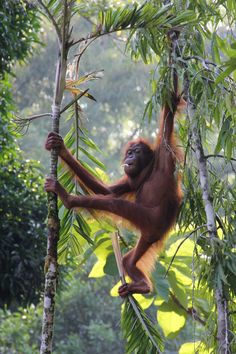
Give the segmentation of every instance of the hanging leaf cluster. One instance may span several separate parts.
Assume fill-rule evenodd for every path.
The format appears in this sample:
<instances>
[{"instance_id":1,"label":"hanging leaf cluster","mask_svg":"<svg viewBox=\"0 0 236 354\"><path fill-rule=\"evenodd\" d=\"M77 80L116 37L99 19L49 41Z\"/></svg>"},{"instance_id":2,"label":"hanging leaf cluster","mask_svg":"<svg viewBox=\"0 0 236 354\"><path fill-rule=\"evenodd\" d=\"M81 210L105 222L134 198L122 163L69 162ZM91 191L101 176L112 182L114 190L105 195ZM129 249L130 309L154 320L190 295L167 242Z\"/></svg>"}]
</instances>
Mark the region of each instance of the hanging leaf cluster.
<instances>
[{"instance_id":1,"label":"hanging leaf cluster","mask_svg":"<svg viewBox=\"0 0 236 354\"><path fill-rule=\"evenodd\" d=\"M172 29L177 30L188 24L196 21L196 16L194 12L190 10L182 11L181 14L176 14L175 9L171 3L163 6L158 6L149 1L140 6L137 4L127 6L100 12L98 22L100 26L99 29L99 35L126 30L130 30L130 33L128 37L127 46L130 48L132 57L137 59L140 55L146 64L150 59L151 61L152 55L162 55L163 43L163 36Z\"/></svg>"}]
</instances>

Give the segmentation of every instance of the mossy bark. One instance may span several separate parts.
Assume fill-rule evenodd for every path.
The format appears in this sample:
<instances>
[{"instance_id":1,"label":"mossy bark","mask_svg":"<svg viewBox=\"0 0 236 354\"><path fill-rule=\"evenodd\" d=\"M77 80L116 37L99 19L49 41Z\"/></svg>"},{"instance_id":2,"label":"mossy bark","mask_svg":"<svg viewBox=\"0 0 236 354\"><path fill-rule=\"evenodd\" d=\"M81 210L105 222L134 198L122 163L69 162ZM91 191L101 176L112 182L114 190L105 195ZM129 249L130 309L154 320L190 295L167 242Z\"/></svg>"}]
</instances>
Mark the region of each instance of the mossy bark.
<instances>
[{"instance_id":1,"label":"mossy bark","mask_svg":"<svg viewBox=\"0 0 236 354\"><path fill-rule=\"evenodd\" d=\"M52 353L52 345L54 321L55 303L55 297L58 278L57 247L59 238L60 224L58 214L57 195L53 193L48 193L48 220L47 224L48 228L47 251L47 255L45 261L45 278L44 301L44 306L42 330L40 354L47 354ZM58 59L58 61L55 82L55 91L52 109L52 131L58 133L59 133L59 128L61 104L65 85L65 79L67 62L65 58L61 59L61 52ZM51 150L51 159L50 176L55 179L57 179L58 152L55 150Z\"/></svg>"}]
</instances>

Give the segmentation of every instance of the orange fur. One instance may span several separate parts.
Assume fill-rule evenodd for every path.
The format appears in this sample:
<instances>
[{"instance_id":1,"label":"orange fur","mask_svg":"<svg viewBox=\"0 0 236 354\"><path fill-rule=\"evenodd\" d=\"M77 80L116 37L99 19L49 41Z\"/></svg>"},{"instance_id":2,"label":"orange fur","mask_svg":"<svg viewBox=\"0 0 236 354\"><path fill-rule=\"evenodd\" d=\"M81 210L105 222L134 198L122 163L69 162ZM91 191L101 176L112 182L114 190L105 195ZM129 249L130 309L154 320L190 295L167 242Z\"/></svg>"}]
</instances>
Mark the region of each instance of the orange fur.
<instances>
[{"instance_id":1,"label":"orange fur","mask_svg":"<svg viewBox=\"0 0 236 354\"><path fill-rule=\"evenodd\" d=\"M148 280L149 284L149 285L152 289L152 283L150 279L150 276L152 272L154 269L156 261L160 251L163 249L164 240L159 240L161 241L157 241L150 246L150 247L146 252L140 259L136 264L139 270L140 269L142 271Z\"/></svg>"}]
</instances>

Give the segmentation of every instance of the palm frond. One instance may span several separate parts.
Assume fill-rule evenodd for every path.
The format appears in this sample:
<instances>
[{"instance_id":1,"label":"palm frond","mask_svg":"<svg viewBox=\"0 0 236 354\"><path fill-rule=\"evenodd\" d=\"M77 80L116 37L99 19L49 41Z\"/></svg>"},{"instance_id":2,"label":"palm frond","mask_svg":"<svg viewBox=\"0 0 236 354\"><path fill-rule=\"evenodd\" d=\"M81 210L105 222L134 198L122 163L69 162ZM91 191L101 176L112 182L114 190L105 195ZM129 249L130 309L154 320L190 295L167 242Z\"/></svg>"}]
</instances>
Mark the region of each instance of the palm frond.
<instances>
[{"instance_id":1,"label":"palm frond","mask_svg":"<svg viewBox=\"0 0 236 354\"><path fill-rule=\"evenodd\" d=\"M145 4L140 6L140 8L137 4L131 5L127 5L124 7L120 7L114 10L110 9L105 11L106 12L101 11L99 15L99 21L103 27L102 32L106 32L106 33L127 29L144 27L152 22L154 26L154 24L165 23L165 22L170 14L169 9L170 11L171 5L164 6L160 9L158 9L150 3Z\"/></svg>"},{"instance_id":2,"label":"palm frond","mask_svg":"<svg viewBox=\"0 0 236 354\"><path fill-rule=\"evenodd\" d=\"M131 294L125 301L123 311L122 310L121 326L124 338L126 339L126 354L132 354L130 353L140 354L147 353L152 354L161 353L163 350L163 341L162 337L157 328L150 319L145 312Z\"/></svg>"},{"instance_id":3,"label":"palm frond","mask_svg":"<svg viewBox=\"0 0 236 354\"><path fill-rule=\"evenodd\" d=\"M74 211L65 209L61 202L60 205L60 217L61 221L60 238L58 245L58 257L60 263L66 263L68 257L77 257L86 251L88 247L94 244L94 243L91 237L91 230L89 224L81 213ZM75 151L75 143L77 138L82 142L84 146L88 147L93 150L100 151L96 145L86 134L86 133L79 130L76 130L74 125L72 125L64 140L66 145L74 155ZM59 167L59 180L69 193L84 193L84 186L80 185L79 189L77 190L78 185L73 182L73 173L69 170L65 170L62 163ZM106 167L86 149L79 145L78 148L80 152L102 170ZM80 162L90 173L99 178L99 176L95 169L90 166L80 157ZM79 136L77 135L81 132L83 135Z\"/></svg>"},{"instance_id":4,"label":"palm frond","mask_svg":"<svg viewBox=\"0 0 236 354\"><path fill-rule=\"evenodd\" d=\"M163 342L162 337L157 328L149 318L145 312L131 294L125 300L124 306L122 311L121 326L124 337L126 341L126 353L129 354L133 353L138 354L148 353L151 354L161 353L163 350ZM124 272L122 264L122 257L118 239L118 234L113 234L111 237L119 274L122 284L126 283L125 282Z\"/></svg>"}]
</instances>

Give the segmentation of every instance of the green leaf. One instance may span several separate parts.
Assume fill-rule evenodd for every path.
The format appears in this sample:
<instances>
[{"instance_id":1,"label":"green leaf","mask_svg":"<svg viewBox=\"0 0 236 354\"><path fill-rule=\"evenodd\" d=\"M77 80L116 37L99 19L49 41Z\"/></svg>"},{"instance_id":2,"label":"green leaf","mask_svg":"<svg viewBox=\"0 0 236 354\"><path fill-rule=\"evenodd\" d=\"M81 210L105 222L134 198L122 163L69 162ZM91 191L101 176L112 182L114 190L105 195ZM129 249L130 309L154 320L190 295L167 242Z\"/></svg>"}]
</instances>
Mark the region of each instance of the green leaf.
<instances>
[{"instance_id":1,"label":"green leaf","mask_svg":"<svg viewBox=\"0 0 236 354\"><path fill-rule=\"evenodd\" d=\"M154 300L154 297L153 297L149 295L148 297L141 294L134 294L133 296L135 300L139 303L140 307L144 310L148 309L152 304Z\"/></svg>"},{"instance_id":2,"label":"green leaf","mask_svg":"<svg viewBox=\"0 0 236 354\"><path fill-rule=\"evenodd\" d=\"M227 139L226 146L226 156L229 160L232 156L233 148L233 143L231 139Z\"/></svg>"},{"instance_id":3,"label":"green leaf","mask_svg":"<svg viewBox=\"0 0 236 354\"><path fill-rule=\"evenodd\" d=\"M112 17L112 10L110 9L106 11L104 15L105 15L104 18L104 23L106 32L110 32L109 31L112 25L111 19Z\"/></svg>"},{"instance_id":4,"label":"green leaf","mask_svg":"<svg viewBox=\"0 0 236 354\"><path fill-rule=\"evenodd\" d=\"M80 146L79 145L79 150L80 150L92 161L97 165L104 170L105 170L105 165L96 158L86 150Z\"/></svg>"},{"instance_id":5,"label":"green leaf","mask_svg":"<svg viewBox=\"0 0 236 354\"><path fill-rule=\"evenodd\" d=\"M106 263L103 270L104 270L104 273L110 275L117 275L118 271L116 263L116 259L115 258L114 253L110 253L112 254L109 254L106 260Z\"/></svg>"},{"instance_id":6,"label":"green leaf","mask_svg":"<svg viewBox=\"0 0 236 354\"><path fill-rule=\"evenodd\" d=\"M236 62L234 63L229 65L227 69L224 71L216 78L215 83L216 85L220 83L221 82L234 71L236 70Z\"/></svg>"},{"instance_id":7,"label":"green leaf","mask_svg":"<svg viewBox=\"0 0 236 354\"><path fill-rule=\"evenodd\" d=\"M227 53L230 58L232 58L236 59L236 51L234 47L232 46L236 44L235 43L233 44L231 44L231 48L229 48Z\"/></svg>"},{"instance_id":8,"label":"green leaf","mask_svg":"<svg viewBox=\"0 0 236 354\"><path fill-rule=\"evenodd\" d=\"M187 23L188 24L192 22L196 21L197 18L195 12L191 10L186 10L181 14L176 16L171 20L169 21L172 26L177 26L182 25Z\"/></svg>"},{"instance_id":9,"label":"green leaf","mask_svg":"<svg viewBox=\"0 0 236 354\"><path fill-rule=\"evenodd\" d=\"M218 138L217 143L215 149L215 154L218 154L221 150L221 149L225 148L225 146L227 142L227 137L228 137L230 133L231 117L227 117L224 121L221 128Z\"/></svg>"},{"instance_id":10,"label":"green leaf","mask_svg":"<svg viewBox=\"0 0 236 354\"><path fill-rule=\"evenodd\" d=\"M82 231L88 235L92 234L91 233L91 229L89 225L82 215L81 214L76 212L75 217L79 227Z\"/></svg>"},{"instance_id":11,"label":"green leaf","mask_svg":"<svg viewBox=\"0 0 236 354\"><path fill-rule=\"evenodd\" d=\"M194 248L195 246L193 241L189 239L187 239L181 246L178 251L177 256L189 257L193 258L192 257L194 251ZM167 251L166 253L168 258L169 256L171 259L174 255L178 247L181 243L183 240L183 238L182 238L180 239L179 239L173 243L171 245ZM190 231L191 233L191 230Z\"/></svg>"},{"instance_id":12,"label":"green leaf","mask_svg":"<svg viewBox=\"0 0 236 354\"><path fill-rule=\"evenodd\" d=\"M174 295L182 306L185 308L187 308L188 304L187 295L184 285L183 287L177 280L176 275L174 271L170 271L168 275L168 279Z\"/></svg>"},{"instance_id":13,"label":"green leaf","mask_svg":"<svg viewBox=\"0 0 236 354\"><path fill-rule=\"evenodd\" d=\"M101 152L101 151L97 145L86 135L82 136L80 136L80 140L84 142L83 143L90 147L91 148L97 151Z\"/></svg>"},{"instance_id":14,"label":"green leaf","mask_svg":"<svg viewBox=\"0 0 236 354\"><path fill-rule=\"evenodd\" d=\"M94 244L93 240L89 237L87 233L86 233L80 228L76 225L74 223L73 227L74 226L75 231L85 239L88 243L93 245Z\"/></svg>"},{"instance_id":15,"label":"green leaf","mask_svg":"<svg viewBox=\"0 0 236 354\"><path fill-rule=\"evenodd\" d=\"M99 175L87 162L80 160L81 165L89 171L87 172L89 172L94 176L99 179L100 179L99 176Z\"/></svg>"},{"instance_id":16,"label":"green leaf","mask_svg":"<svg viewBox=\"0 0 236 354\"><path fill-rule=\"evenodd\" d=\"M218 46L222 51L223 53L227 55L228 50L229 46L227 40L223 40L220 36L216 35L216 39Z\"/></svg>"},{"instance_id":17,"label":"green leaf","mask_svg":"<svg viewBox=\"0 0 236 354\"><path fill-rule=\"evenodd\" d=\"M160 263L158 262L154 271L152 277L154 281L155 287L158 295L162 298L167 301L169 297L169 290L170 286L169 282L167 278L165 278L166 270L164 266Z\"/></svg>"},{"instance_id":18,"label":"green leaf","mask_svg":"<svg viewBox=\"0 0 236 354\"><path fill-rule=\"evenodd\" d=\"M216 33L213 33L211 45L212 56L214 60L217 64L220 64L221 62L219 49L217 43L216 37Z\"/></svg>"},{"instance_id":19,"label":"green leaf","mask_svg":"<svg viewBox=\"0 0 236 354\"><path fill-rule=\"evenodd\" d=\"M226 284L227 285L229 285L227 279L226 275L222 266L219 262L216 268L217 283L218 282L220 284L222 282Z\"/></svg>"}]
</instances>

